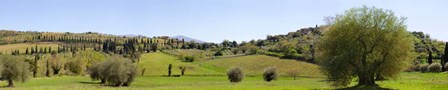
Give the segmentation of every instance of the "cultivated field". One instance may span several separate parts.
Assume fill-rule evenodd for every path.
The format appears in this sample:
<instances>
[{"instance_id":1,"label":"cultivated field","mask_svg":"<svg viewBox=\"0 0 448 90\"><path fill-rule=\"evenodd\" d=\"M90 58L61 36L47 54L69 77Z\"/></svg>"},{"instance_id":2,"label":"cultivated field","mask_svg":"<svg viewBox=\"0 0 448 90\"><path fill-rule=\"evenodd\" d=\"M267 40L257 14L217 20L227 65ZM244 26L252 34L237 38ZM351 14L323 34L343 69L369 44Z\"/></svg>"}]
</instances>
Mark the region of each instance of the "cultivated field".
<instances>
[{"instance_id":1,"label":"cultivated field","mask_svg":"<svg viewBox=\"0 0 448 90\"><path fill-rule=\"evenodd\" d=\"M56 43L50 43L43 42L39 43L26 43L14 44L0 45L0 52L2 52L4 54L11 54L11 51L17 50L17 48L20 52L21 53L25 53L27 47L28 48L29 48L30 53L31 51L31 47L33 47L34 48L37 44L38 46L38 48L45 47L47 48L50 47L52 48L52 51L57 51L58 44Z\"/></svg>"}]
</instances>

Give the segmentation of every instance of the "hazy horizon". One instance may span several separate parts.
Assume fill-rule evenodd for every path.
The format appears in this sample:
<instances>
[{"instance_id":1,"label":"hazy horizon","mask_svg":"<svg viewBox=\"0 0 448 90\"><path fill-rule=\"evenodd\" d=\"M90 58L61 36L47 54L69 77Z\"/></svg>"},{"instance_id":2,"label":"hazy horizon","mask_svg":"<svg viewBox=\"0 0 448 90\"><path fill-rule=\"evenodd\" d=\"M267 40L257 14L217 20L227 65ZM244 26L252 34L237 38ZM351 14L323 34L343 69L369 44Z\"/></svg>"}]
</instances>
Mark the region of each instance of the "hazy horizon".
<instances>
[{"instance_id":1,"label":"hazy horizon","mask_svg":"<svg viewBox=\"0 0 448 90\"><path fill-rule=\"evenodd\" d=\"M5 30L34 31L65 32L73 32L78 33L92 31L106 34L121 35L133 34L134 35L142 35L150 37L155 36L174 36L181 35L209 42L220 42L224 40L248 41L252 39L263 39L268 35L274 35L283 34L303 28L324 24L323 18L326 16L334 16L354 7L359 7L363 5L373 6L394 11L397 16L403 16L407 17L408 31L422 31L428 34L433 38L439 40L448 41L448 31L444 30L444 23L447 19L448 11L443 10L447 8L446 1L441 0L435 1L416 1L400 0L396 1L380 0L373 1L357 0L321 0L311 1L291 0L279 1L257 0L233 0L219 1L197 0L164 0L160 1L152 0L147 1L145 0L125 1L119 0L84 0L70 1L48 0L31 1L25 0L5 0L0 2L1 7L0 12L4 14L0 16L0 29Z\"/></svg>"}]
</instances>

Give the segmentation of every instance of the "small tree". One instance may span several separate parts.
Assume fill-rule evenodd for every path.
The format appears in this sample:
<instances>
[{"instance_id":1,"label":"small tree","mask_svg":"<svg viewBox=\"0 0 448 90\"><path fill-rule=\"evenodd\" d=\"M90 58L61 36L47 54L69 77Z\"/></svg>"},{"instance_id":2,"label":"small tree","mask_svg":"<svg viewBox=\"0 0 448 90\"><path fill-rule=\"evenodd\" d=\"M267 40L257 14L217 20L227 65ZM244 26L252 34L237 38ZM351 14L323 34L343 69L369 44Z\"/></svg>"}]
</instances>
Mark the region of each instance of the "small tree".
<instances>
[{"instance_id":1,"label":"small tree","mask_svg":"<svg viewBox=\"0 0 448 90\"><path fill-rule=\"evenodd\" d=\"M171 69L172 71L172 64L169 64L168 69L168 77L170 77L172 72Z\"/></svg>"},{"instance_id":2,"label":"small tree","mask_svg":"<svg viewBox=\"0 0 448 90\"><path fill-rule=\"evenodd\" d=\"M15 56L3 55L5 56L1 56L1 68L2 68L0 76L0 80L6 80L8 83L7 87L14 87L14 81L19 81L26 82L24 81L28 80L28 75L30 71L29 70L29 64L23 61L26 61L22 58Z\"/></svg>"},{"instance_id":3,"label":"small tree","mask_svg":"<svg viewBox=\"0 0 448 90\"><path fill-rule=\"evenodd\" d=\"M179 66L180 72L181 70L181 75L183 76L187 68L186 66Z\"/></svg>"},{"instance_id":4,"label":"small tree","mask_svg":"<svg viewBox=\"0 0 448 90\"><path fill-rule=\"evenodd\" d=\"M242 81L244 77L244 73L243 73L241 68L239 67L234 67L232 68L231 68L227 70L227 74L228 78L231 83L236 83Z\"/></svg>"},{"instance_id":5,"label":"small tree","mask_svg":"<svg viewBox=\"0 0 448 90\"><path fill-rule=\"evenodd\" d=\"M296 78L299 74L298 70L290 70L286 72L288 75L294 77L294 80L296 80Z\"/></svg>"},{"instance_id":6,"label":"small tree","mask_svg":"<svg viewBox=\"0 0 448 90\"><path fill-rule=\"evenodd\" d=\"M184 75L186 70L188 69L192 69L192 67L188 66L179 66L179 68L181 71L181 75L183 76Z\"/></svg>"},{"instance_id":7,"label":"small tree","mask_svg":"<svg viewBox=\"0 0 448 90\"><path fill-rule=\"evenodd\" d=\"M276 67L271 67L273 66L266 68L263 74L263 77L265 81L269 82L273 80L276 80L277 76L277 71Z\"/></svg>"},{"instance_id":8,"label":"small tree","mask_svg":"<svg viewBox=\"0 0 448 90\"><path fill-rule=\"evenodd\" d=\"M51 66L50 64L52 71L53 69L53 74L55 75L59 74L59 73L62 68L63 64L63 60L60 60L63 58L58 57L56 53L54 54L52 54L50 58L50 62Z\"/></svg>"}]
</instances>

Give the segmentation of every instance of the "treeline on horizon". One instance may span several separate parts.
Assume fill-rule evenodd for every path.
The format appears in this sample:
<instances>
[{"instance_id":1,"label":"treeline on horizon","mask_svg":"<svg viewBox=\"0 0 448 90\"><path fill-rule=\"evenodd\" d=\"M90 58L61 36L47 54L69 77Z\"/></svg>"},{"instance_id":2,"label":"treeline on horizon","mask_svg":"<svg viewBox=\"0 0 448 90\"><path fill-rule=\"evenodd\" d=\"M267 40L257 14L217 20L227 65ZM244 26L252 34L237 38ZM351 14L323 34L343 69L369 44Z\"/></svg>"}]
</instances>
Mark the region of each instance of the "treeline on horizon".
<instances>
[{"instance_id":1,"label":"treeline on horizon","mask_svg":"<svg viewBox=\"0 0 448 90\"><path fill-rule=\"evenodd\" d=\"M74 52L78 50L84 50L87 48L91 48L97 51L101 51L106 53L127 54L138 51L139 53L150 52L155 52L159 50L186 49L190 49L211 50L214 56L225 56L225 52L232 52L229 54L240 55L262 54L289 59L293 59L307 62L314 63L315 46L319 39L328 28L328 25L323 25L319 26L317 25L314 27L302 28L294 32L290 32L284 35L267 35L266 39L253 40L240 42L225 40L221 43L207 43L185 42L184 39L170 38L166 36L155 37L149 38L151 37L140 36L132 37L102 34L95 32L76 33L64 32L66 33L52 32L23 31L3 30L0 31L0 44L28 43L49 42L58 42L59 44L56 49L51 50L51 47L40 47L36 46L27 48L25 51L13 50L12 49L11 54L27 54L44 53L59 52ZM443 55L444 51L445 42L432 39L429 34L413 31L415 32L409 32L414 36L415 49L418 54L417 61L415 62L432 62L432 59L441 59ZM0 52L4 54L9 52Z\"/></svg>"}]
</instances>

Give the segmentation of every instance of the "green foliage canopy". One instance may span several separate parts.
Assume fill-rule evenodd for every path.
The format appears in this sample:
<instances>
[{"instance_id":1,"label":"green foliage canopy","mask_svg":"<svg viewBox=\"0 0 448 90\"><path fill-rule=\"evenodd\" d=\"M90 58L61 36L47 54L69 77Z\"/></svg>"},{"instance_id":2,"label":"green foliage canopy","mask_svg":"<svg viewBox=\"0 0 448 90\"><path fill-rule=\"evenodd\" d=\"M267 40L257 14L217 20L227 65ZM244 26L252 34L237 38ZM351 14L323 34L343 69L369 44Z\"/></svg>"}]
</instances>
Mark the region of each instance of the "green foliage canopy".
<instances>
[{"instance_id":1,"label":"green foliage canopy","mask_svg":"<svg viewBox=\"0 0 448 90\"><path fill-rule=\"evenodd\" d=\"M392 11L371 7L364 6L359 8L353 8L345 12L345 14L337 16L330 28L321 39L318 48L318 57L319 63L322 67L323 71L334 86L347 86L353 78L358 77L358 85L376 86L374 79L377 74L390 78L395 78L401 71L407 67L410 62L415 58L413 53L414 47L411 35L406 31L405 18L398 18Z\"/></svg>"}]
</instances>

